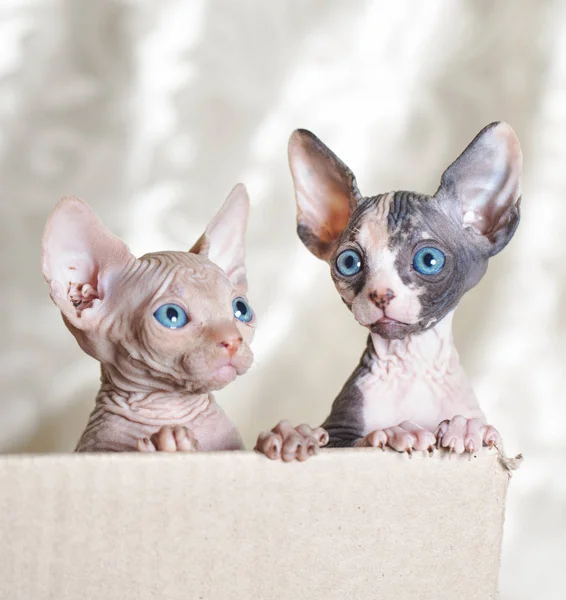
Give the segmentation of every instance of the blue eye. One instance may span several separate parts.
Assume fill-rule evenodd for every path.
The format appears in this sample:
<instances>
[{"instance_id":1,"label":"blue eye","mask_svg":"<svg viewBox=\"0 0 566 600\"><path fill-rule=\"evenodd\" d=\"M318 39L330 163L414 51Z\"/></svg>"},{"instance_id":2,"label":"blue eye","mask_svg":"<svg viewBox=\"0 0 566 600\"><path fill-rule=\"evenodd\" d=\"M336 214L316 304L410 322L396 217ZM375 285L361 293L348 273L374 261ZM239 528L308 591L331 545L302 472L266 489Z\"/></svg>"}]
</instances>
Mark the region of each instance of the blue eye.
<instances>
[{"instance_id":1,"label":"blue eye","mask_svg":"<svg viewBox=\"0 0 566 600\"><path fill-rule=\"evenodd\" d=\"M233 305L234 316L239 320L245 323L247 323L251 321L253 317L253 312L251 308L245 299L241 297L238 297L233 300L232 306Z\"/></svg>"},{"instance_id":2,"label":"blue eye","mask_svg":"<svg viewBox=\"0 0 566 600\"><path fill-rule=\"evenodd\" d=\"M415 270L424 275L434 275L441 271L445 263L445 256L443 252L436 248L432 247L424 247L415 254L413 261L413 266Z\"/></svg>"},{"instance_id":3,"label":"blue eye","mask_svg":"<svg viewBox=\"0 0 566 600\"><path fill-rule=\"evenodd\" d=\"M362 260L360 254L354 250L344 250L337 258L336 263L336 267L340 274L347 277L352 276L360 272L362 268Z\"/></svg>"},{"instance_id":4,"label":"blue eye","mask_svg":"<svg viewBox=\"0 0 566 600\"><path fill-rule=\"evenodd\" d=\"M175 304L164 304L154 312L154 316L159 323L170 329L175 329L180 328L187 324L189 319L185 311L179 306Z\"/></svg>"}]
</instances>

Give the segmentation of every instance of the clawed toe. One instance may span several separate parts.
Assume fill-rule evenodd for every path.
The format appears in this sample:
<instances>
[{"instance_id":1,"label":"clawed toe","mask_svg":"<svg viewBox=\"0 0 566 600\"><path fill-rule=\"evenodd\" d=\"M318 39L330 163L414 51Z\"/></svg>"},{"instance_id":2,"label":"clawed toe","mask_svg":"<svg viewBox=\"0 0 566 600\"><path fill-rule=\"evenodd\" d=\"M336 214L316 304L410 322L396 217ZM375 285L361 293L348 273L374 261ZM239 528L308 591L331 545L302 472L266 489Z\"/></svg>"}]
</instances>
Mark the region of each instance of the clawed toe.
<instances>
[{"instance_id":1,"label":"clawed toe","mask_svg":"<svg viewBox=\"0 0 566 600\"><path fill-rule=\"evenodd\" d=\"M477 418L468 419L459 415L448 421L444 421L438 425L436 434L437 438L437 448L443 448L448 451L449 455L454 454L461 454L465 452L471 455L477 453L483 445L490 447L496 446L496 444L500 439L498 432L492 426L486 426L483 421Z\"/></svg>"},{"instance_id":2,"label":"clawed toe","mask_svg":"<svg viewBox=\"0 0 566 600\"><path fill-rule=\"evenodd\" d=\"M285 463L297 460L301 462L318 453L319 448L327 444L329 439L329 436L325 429L319 428L312 429L306 423L294 428L289 421L282 421L269 432L262 432L258 437L255 450L265 455L272 460L282 459Z\"/></svg>"},{"instance_id":3,"label":"clawed toe","mask_svg":"<svg viewBox=\"0 0 566 600\"><path fill-rule=\"evenodd\" d=\"M175 426L164 426L152 435L150 438L146 437L142 438L137 441L137 449L141 452L153 452L157 451L166 452L185 452L198 450L198 443L191 430L181 425Z\"/></svg>"},{"instance_id":4,"label":"clawed toe","mask_svg":"<svg viewBox=\"0 0 566 600\"><path fill-rule=\"evenodd\" d=\"M403 453L407 453L410 457L414 451L429 451L436 441L435 435L431 432L409 421L404 421L400 425L370 432L356 445L373 447L385 449L388 446L397 451Z\"/></svg>"}]
</instances>

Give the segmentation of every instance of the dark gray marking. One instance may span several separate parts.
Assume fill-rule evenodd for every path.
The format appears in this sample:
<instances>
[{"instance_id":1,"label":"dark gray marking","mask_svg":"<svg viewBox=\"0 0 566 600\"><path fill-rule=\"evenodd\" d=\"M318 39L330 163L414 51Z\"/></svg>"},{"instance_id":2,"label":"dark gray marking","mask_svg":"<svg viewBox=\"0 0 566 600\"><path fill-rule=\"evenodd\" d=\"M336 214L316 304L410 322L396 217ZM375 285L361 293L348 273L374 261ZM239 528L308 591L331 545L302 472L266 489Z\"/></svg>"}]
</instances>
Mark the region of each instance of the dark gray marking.
<instances>
[{"instance_id":1,"label":"dark gray marking","mask_svg":"<svg viewBox=\"0 0 566 600\"><path fill-rule=\"evenodd\" d=\"M318 236L307 226L301 223L297 224L297 234L306 247L318 256L323 256L330 252L335 243L334 240L327 242L325 242Z\"/></svg>"},{"instance_id":2,"label":"dark gray marking","mask_svg":"<svg viewBox=\"0 0 566 600\"><path fill-rule=\"evenodd\" d=\"M365 424L363 418L364 397L357 386L356 381L370 372L371 366L375 359L375 353L371 337L368 336L367 345L358 365L350 377L333 403L330 415L321 426L328 431L330 439L326 447L351 447L363 437Z\"/></svg>"},{"instance_id":3,"label":"dark gray marking","mask_svg":"<svg viewBox=\"0 0 566 600\"><path fill-rule=\"evenodd\" d=\"M515 206L510 209L505 217L504 222L496 231L491 233L487 236L491 243L491 248L489 254L489 258L500 252L509 242L513 236L520 222L520 205L522 197L519 197Z\"/></svg>"},{"instance_id":4,"label":"dark gray marking","mask_svg":"<svg viewBox=\"0 0 566 600\"><path fill-rule=\"evenodd\" d=\"M399 227L408 215L410 212L410 207L417 201L426 199L426 196L412 192L403 191L399 191L395 193L390 205L390 208L388 216L388 230L390 231Z\"/></svg>"},{"instance_id":5,"label":"dark gray marking","mask_svg":"<svg viewBox=\"0 0 566 600\"><path fill-rule=\"evenodd\" d=\"M374 211L383 197L383 195L379 195L377 196L363 198L356 209L352 214L348 223L340 239L340 243L343 244L357 239L360 225L365 218L370 212Z\"/></svg>"},{"instance_id":6,"label":"dark gray marking","mask_svg":"<svg viewBox=\"0 0 566 600\"><path fill-rule=\"evenodd\" d=\"M419 299L422 307L418 323L404 328L406 334L423 331L432 326L454 309L464 294L477 283L486 270L488 255L485 246L478 244L479 236L464 228L443 210L436 198L407 192L397 192L394 198L400 198L399 202L392 203L397 211L399 206L403 207L403 218L399 218L399 211L394 219L389 219L389 246L397 255L395 267L405 285L420 288ZM438 274L429 276L420 274L413 268L413 257L418 250L431 245L441 250L447 258L444 267ZM429 234L431 239L422 239L423 232Z\"/></svg>"}]
</instances>

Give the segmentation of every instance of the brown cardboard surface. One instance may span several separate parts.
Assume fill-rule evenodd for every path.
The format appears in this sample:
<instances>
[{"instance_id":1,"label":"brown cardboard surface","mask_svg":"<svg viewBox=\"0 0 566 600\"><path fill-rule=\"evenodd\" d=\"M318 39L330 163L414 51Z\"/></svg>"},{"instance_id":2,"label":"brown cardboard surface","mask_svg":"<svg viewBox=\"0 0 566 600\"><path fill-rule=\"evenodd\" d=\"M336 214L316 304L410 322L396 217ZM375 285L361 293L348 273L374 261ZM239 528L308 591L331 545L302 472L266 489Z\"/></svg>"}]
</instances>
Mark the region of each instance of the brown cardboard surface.
<instances>
[{"instance_id":1,"label":"brown cardboard surface","mask_svg":"<svg viewBox=\"0 0 566 600\"><path fill-rule=\"evenodd\" d=\"M281 464L249 452L139 455L133 454L10 456L0 457L0 598L9 600L148 599L186 600L277 599L482 600L496 597L505 499L509 476L495 452L486 450L474 458L415 453L413 457L370 449L325 451L305 463Z\"/></svg>"}]
</instances>

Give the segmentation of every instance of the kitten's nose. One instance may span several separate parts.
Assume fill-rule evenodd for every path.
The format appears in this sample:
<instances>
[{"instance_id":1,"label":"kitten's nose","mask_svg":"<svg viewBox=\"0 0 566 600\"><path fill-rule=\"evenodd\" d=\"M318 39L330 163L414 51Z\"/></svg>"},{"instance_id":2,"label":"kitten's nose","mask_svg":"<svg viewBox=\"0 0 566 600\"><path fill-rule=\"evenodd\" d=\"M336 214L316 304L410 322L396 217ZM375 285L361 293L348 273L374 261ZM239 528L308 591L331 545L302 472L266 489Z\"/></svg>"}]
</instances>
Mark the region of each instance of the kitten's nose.
<instances>
[{"instance_id":1,"label":"kitten's nose","mask_svg":"<svg viewBox=\"0 0 566 600\"><path fill-rule=\"evenodd\" d=\"M374 305L382 310L391 303L391 302L395 297L393 290L388 288L383 291L379 292L375 291L375 290L369 293L369 299Z\"/></svg>"},{"instance_id":2,"label":"kitten's nose","mask_svg":"<svg viewBox=\"0 0 566 600\"><path fill-rule=\"evenodd\" d=\"M226 349L229 355L232 356L236 353L242 341L242 336L231 336L233 337L228 337L224 339L220 342L217 345Z\"/></svg>"},{"instance_id":3,"label":"kitten's nose","mask_svg":"<svg viewBox=\"0 0 566 600\"><path fill-rule=\"evenodd\" d=\"M226 322L221 323L216 323L211 332L211 341L216 343L216 348L224 348L228 354L228 356L234 356L238 350L242 341L242 335L234 323Z\"/></svg>"},{"instance_id":4,"label":"kitten's nose","mask_svg":"<svg viewBox=\"0 0 566 600\"><path fill-rule=\"evenodd\" d=\"M216 347L225 349L230 357L236 353L242 342L242 336L235 324L231 322L223 322L215 324L215 325L211 332L211 341L216 342Z\"/></svg>"}]
</instances>

